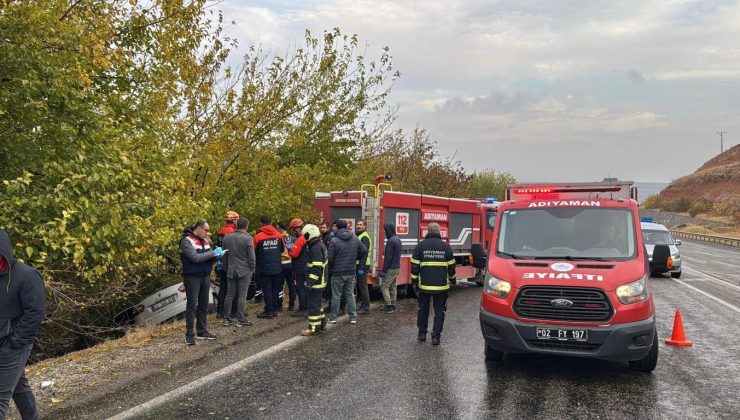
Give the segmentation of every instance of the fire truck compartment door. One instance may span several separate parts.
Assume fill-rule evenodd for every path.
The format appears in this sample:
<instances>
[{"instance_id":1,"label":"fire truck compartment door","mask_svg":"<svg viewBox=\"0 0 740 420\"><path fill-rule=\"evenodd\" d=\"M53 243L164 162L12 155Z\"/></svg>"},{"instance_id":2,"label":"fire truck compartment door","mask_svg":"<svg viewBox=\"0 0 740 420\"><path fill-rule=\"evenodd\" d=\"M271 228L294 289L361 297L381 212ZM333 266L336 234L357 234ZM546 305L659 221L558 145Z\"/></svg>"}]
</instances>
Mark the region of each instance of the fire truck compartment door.
<instances>
[{"instance_id":1,"label":"fire truck compartment door","mask_svg":"<svg viewBox=\"0 0 740 420\"><path fill-rule=\"evenodd\" d=\"M396 232L400 239L402 244L402 253L406 254L410 254L419 242L419 225L420 217L418 209L409 209L386 207L384 216L384 223L394 223L396 227Z\"/></svg>"},{"instance_id":2,"label":"fire truck compartment door","mask_svg":"<svg viewBox=\"0 0 740 420\"><path fill-rule=\"evenodd\" d=\"M342 219L348 221L348 230L354 231L356 221L362 218L362 211L360 207L333 207L331 210L331 221L328 222L330 223L335 220Z\"/></svg>"},{"instance_id":3,"label":"fire truck compartment door","mask_svg":"<svg viewBox=\"0 0 740 420\"><path fill-rule=\"evenodd\" d=\"M465 252L470 252L471 248L476 232L473 231L473 215L466 213L451 213L449 232L449 244L454 253Z\"/></svg>"}]
</instances>

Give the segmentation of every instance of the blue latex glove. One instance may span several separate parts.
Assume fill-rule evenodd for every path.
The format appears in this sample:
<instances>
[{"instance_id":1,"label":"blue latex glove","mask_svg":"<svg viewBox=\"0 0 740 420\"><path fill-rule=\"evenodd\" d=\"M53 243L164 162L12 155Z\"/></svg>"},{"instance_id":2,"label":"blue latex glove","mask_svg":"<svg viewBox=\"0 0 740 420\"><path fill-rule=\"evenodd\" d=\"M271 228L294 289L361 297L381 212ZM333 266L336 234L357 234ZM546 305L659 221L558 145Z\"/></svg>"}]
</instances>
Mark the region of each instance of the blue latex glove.
<instances>
[{"instance_id":1,"label":"blue latex glove","mask_svg":"<svg viewBox=\"0 0 740 420\"><path fill-rule=\"evenodd\" d=\"M362 269L358 269L357 271L357 275L360 276L361 276L365 275L365 271Z\"/></svg>"},{"instance_id":2,"label":"blue latex glove","mask_svg":"<svg viewBox=\"0 0 740 420\"><path fill-rule=\"evenodd\" d=\"M221 247L218 247L213 250L215 258L220 258L224 253L224 252Z\"/></svg>"}]
</instances>

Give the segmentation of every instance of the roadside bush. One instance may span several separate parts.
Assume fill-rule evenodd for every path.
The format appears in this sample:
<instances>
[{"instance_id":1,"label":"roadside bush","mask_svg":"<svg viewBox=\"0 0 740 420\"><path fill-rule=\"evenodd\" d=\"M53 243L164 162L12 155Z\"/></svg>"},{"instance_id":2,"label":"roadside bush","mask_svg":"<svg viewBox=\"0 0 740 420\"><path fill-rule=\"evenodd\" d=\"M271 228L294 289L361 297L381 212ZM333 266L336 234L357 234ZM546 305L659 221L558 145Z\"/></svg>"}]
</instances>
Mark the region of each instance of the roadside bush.
<instances>
[{"instance_id":1,"label":"roadside bush","mask_svg":"<svg viewBox=\"0 0 740 420\"><path fill-rule=\"evenodd\" d=\"M666 211L682 213L683 212L687 212L691 206L692 202L691 198L684 197L674 200L667 200L661 204L661 208Z\"/></svg>"},{"instance_id":2,"label":"roadside bush","mask_svg":"<svg viewBox=\"0 0 740 420\"><path fill-rule=\"evenodd\" d=\"M688 211L691 217L695 217L699 214L706 214L711 213L713 209L713 205L712 201L704 198L699 199L694 201L690 204Z\"/></svg>"},{"instance_id":3,"label":"roadside bush","mask_svg":"<svg viewBox=\"0 0 740 420\"><path fill-rule=\"evenodd\" d=\"M661 197L657 194L655 194L648 197L643 201L642 206L642 207L650 209L659 209L661 206Z\"/></svg>"}]
</instances>

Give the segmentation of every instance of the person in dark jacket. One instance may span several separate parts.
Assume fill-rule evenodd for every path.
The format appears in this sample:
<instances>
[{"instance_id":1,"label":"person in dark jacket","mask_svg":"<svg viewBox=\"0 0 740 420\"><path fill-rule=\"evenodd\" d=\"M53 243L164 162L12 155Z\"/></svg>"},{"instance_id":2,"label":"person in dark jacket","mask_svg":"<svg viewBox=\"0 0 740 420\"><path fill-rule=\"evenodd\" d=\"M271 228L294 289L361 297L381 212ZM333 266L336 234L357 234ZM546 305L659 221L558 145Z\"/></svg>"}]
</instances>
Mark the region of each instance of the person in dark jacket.
<instances>
[{"instance_id":1,"label":"person in dark jacket","mask_svg":"<svg viewBox=\"0 0 740 420\"><path fill-rule=\"evenodd\" d=\"M217 308L216 311L218 320L224 318L224 305L228 291L228 283L226 273L224 269L224 265L226 258L217 262L215 271L219 278L219 284ZM223 247L223 240L225 236L235 231L237 222L239 219L239 214L234 211L227 211L225 218L225 222L222 228L218 231L217 235L216 246ZM236 299L232 303L232 310L236 311L237 306ZM231 319L236 317L236 312L230 314Z\"/></svg>"},{"instance_id":2,"label":"person in dark jacket","mask_svg":"<svg viewBox=\"0 0 740 420\"><path fill-rule=\"evenodd\" d=\"M336 323L342 298L344 295L351 325L357 323L357 316L354 295L357 267L357 261L365 259L367 255L367 249L355 235L347 229L347 221L339 220L335 223L338 229L336 236L331 241L328 250L328 262L331 275L332 295L331 310L329 322Z\"/></svg>"},{"instance_id":3,"label":"person in dark jacket","mask_svg":"<svg viewBox=\"0 0 740 420\"><path fill-rule=\"evenodd\" d=\"M222 256L224 251L219 247L212 249L207 238L211 226L204 220L200 220L191 227L185 228L180 242L180 254L183 267L184 284L186 291L186 344L195 345L195 338L213 340L217 338L207 330L206 320L209 301L210 285L210 275L214 261ZM197 336L193 333L194 318L197 318L196 324Z\"/></svg>"},{"instance_id":4,"label":"person in dark jacket","mask_svg":"<svg viewBox=\"0 0 740 420\"><path fill-rule=\"evenodd\" d=\"M229 287L226 299L224 313L230 315L224 319L224 325L234 325L238 327L252 325L245 315L247 291L256 267L256 260L253 239L247 232L249 220L241 217L237 222L237 227L236 231L225 236L223 240L223 246L230 252L226 255L224 269L227 276ZM236 317L232 316L232 302L237 301Z\"/></svg>"},{"instance_id":5,"label":"person in dark jacket","mask_svg":"<svg viewBox=\"0 0 740 420\"><path fill-rule=\"evenodd\" d=\"M371 263L372 241L366 229L366 225L364 220L358 220L356 224L356 237L360 240L367 250L367 258L357 261L357 294L360 299L361 305L357 312L360 314L370 314L370 299L367 281L367 276Z\"/></svg>"},{"instance_id":6,"label":"person in dark jacket","mask_svg":"<svg viewBox=\"0 0 740 420\"><path fill-rule=\"evenodd\" d=\"M45 317L45 307L46 301L43 281L39 273L29 266L16 260L13 255L13 247L6 230L0 229L0 419L6 419L11 397L23 419L38 419L39 415L33 393L25 374L25 366L29 357L41 323Z\"/></svg>"},{"instance_id":7,"label":"person in dark jacket","mask_svg":"<svg viewBox=\"0 0 740 420\"><path fill-rule=\"evenodd\" d=\"M261 282L265 304L265 308L263 313L258 314L257 318L266 319L271 319L277 315L277 308L279 304L279 293L282 287L282 266L281 262L283 253L286 248L284 238L272 225L271 217L263 216L260 219L262 226L254 238L254 242L256 257L256 273Z\"/></svg>"},{"instance_id":8,"label":"person in dark jacket","mask_svg":"<svg viewBox=\"0 0 740 420\"><path fill-rule=\"evenodd\" d=\"M295 308L296 294L295 284L293 281L293 274L292 263L289 252L293 247L297 239L297 237L292 234L292 230L288 232L288 225L282 222L277 225L278 231L283 237L285 244L285 248L281 257L281 278L283 282L288 288L289 303L288 304L288 311L293 312ZM277 307L278 312L282 310L283 300L279 297L279 304ZM283 289L282 283L280 289Z\"/></svg>"},{"instance_id":9,"label":"person in dark jacket","mask_svg":"<svg viewBox=\"0 0 740 420\"><path fill-rule=\"evenodd\" d=\"M303 233L301 237L306 241L307 255L305 285L307 289L307 315L309 324L308 328L301 331L301 335L308 336L316 334L323 331L326 322L324 312L321 303L322 293L326 286L328 274L327 270L328 260L328 252L320 237L320 232L317 226L308 223L302 230Z\"/></svg>"},{"instance_id":10,"label":"person in dark jacket","mask_svg":"<svg viewBox=\"0 0 740 420\"><path fill-rule=\"evenodd\" d=\"M388 314L396 312L397 290L396 279L400 270L400 262L402 246L400 239L396 234L395 225L392 223L385 223L384 227L386 238L386 242L384 250L384 257L383 266L381 272L381 283L380 287L385 303L385 307L380 310Z\"/></svg>"},{"instance_id":11,"label":"person in dark jacket","mask_svg":"<svg viewBox=\"0 0 740 420\"><path fill-rule=\"evenodd\" d=\"M298 218L291 220L289 227L295 234L297 239L289 253L291 260L293 279L298 298L299 305L298 310L291 315L291 317L306 317L308 309L307 303L308 294L308 290L305 285L306 279L306 266L308 259L308 252L309 250L308 243L303 234L303 221Z\"/></svg>"},{"instance_id":12,"label":"person in dark jacket","mask_svg":"<svg viewBox=\"0 0 740 420\"><path fill-rule=\"evenodd\" d=\"M415 247L411 261L411 279L418 289L418 299L419 305L417 321L418 333L418 340L424 342L426 338L430 304L433 298L434 312L434 321L432 333L432 345L439 345L444 322L449 286L456 283L456 263L453 252L448 244L442 240L440 233L440 226L436 223L429 223L428 232L424 239Z\"/></svg>"}]
</instances>

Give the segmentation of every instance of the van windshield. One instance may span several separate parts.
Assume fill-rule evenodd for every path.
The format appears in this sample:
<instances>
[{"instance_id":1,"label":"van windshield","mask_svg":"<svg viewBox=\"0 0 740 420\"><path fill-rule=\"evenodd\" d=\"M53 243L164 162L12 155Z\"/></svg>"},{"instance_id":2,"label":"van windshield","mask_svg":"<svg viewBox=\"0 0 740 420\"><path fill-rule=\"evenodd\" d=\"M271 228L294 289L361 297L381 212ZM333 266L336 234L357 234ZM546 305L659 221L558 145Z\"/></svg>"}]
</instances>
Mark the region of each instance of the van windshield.
<instances>
[{"instance_id":1,"label":"van windshield","mask_svg":"<svg viewBox=\"0 0 740 420\"><path fill-rule=\"evenodd\" d=\"M625 260L636 257L636 245L633 213L627 209L613 209L582 207L553 207L518 210L508 210L500 214L501 220L496 249L498 256L513 258L546 259Z\"/></svg>"}]
</instances>

